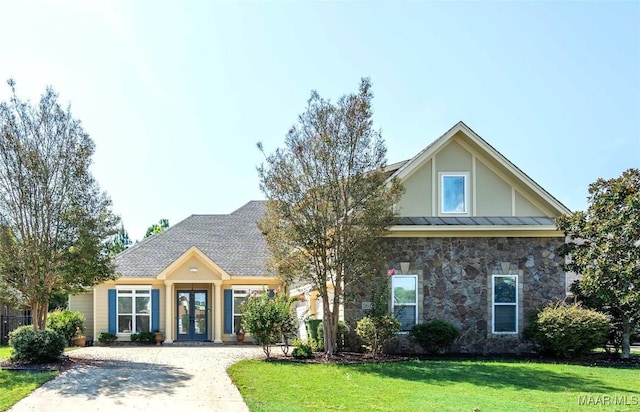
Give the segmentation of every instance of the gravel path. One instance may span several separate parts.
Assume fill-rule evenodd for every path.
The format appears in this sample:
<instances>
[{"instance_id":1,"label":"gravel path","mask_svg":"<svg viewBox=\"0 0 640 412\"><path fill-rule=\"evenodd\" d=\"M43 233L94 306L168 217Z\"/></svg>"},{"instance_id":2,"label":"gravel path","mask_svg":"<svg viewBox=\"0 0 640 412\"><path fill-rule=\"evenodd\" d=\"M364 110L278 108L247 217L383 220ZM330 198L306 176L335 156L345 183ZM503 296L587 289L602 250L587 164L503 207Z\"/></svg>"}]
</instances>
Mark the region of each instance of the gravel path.
<instances>
[{"instance_id":1,"label":"gravel path","mask_svg":"<svg viewBox=\"0 0 640 412\"><path fill-rule=\"evenodd\" d=\"M256 346L238 347L234 346L220 347L155 347L91 347L78 349L68 353L71 358L81 360L78 365L45 384L15 405L10 411L14 412L31 411L128 411L132 410L163 411L248 411L246 404L226 373L226 368L241 359L264 356L261 348Z\"/></svg>"}]
</instances>

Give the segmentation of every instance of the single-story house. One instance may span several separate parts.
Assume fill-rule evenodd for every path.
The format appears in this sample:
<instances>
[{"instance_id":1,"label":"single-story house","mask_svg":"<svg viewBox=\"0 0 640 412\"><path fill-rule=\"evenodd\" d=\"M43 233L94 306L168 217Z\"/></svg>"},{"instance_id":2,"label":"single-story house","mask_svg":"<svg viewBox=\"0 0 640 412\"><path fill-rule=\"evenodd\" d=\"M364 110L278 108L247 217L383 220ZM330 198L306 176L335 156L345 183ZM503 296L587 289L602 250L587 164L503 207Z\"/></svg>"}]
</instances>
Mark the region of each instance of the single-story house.
<instances>
[{"instance_id":1,"label":"single-story house","mask_svg":"<svg viewBox=\"0 0 640 412\"><path fill-rule=\"evenodd\" d=\"M557 249L564 241L563 233L556 229L553 219L569 210L463 123L459 123L411 159L388 166L389 178L398 178L406 190L396 207L400 217L399 223L391 227L385 240L388 252L387 264L390 269L389 309L399 318L405 331L422 320L441 319L454 323L462 331L454 350L475 353L523 351L521 337L528 313L566 296L566 278ZM106 331L118 334L120 340L128 340L132 332L158 329L164 332L166 341L183 340L208 340L219 343L233 342L240 323L239 303L253 290L279 287L279 279L268 275L266 268L268 256L264 239L256 225L264 213L264 202L253 200L229 215L193 215L164 232L142 241L115 257L118 280L98 285L86 293L70 297L70 308L85 312L88 334ZM349 290L340 316L353 325L366 314L371 305L371 285ZM307 293L309 299L296 311L300 316L323 315L315 292L303 287L294 293Z\"/></svg>"},{"instance_id":2,"label":"single-story house","mask_svg":"<svg viewBox=\"0 0 640 412\"><path fill-rule=\"evenodd\" d=\"M264 201L251 201L229 215L193 215L173 226L136 244L118 255L115 260L117 279L96 286L89 292L69 297L69 308L85 313L85 334L98 336L100 332L117 333L119 341L129 341L132 333L158 330L164 332L165 342L197 340L219 343L235 341L235 334L240 327L239 303L254 290L277 288L281 284L277 278L266 275L266 261L268 257L263 238L255 223L264 215Z\"/></svg>"}]
</instances>

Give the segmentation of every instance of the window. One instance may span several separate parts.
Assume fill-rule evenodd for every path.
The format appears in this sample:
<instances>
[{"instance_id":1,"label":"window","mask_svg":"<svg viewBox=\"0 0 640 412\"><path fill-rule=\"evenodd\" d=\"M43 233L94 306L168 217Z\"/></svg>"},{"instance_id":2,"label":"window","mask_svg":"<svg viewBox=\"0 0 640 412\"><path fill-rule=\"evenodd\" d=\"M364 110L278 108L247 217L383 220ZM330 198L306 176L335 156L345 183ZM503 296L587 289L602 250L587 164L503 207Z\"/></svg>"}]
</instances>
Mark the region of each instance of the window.
<instances>
[{"instance_id":1,"label":"window","mask_svg":"<svg viewBox=\"0 0 640 412\"><path fill-rule=\"evenodd\" d=\"M418 297L417 280L417 276L413 275L394 275L392 278L392 301L394 317L400 321L401 325L401 330L406 331L410 330L417 322L417 303Z\"/></svg>"},{"instance_id":2,"label":"window","mask_svg":"<svg viewBox=\"0 0 640 412\"><path fill-rule=\"evenodd\" d=\"M117 333L130 333L149 332L151 323L151 289L117 289Z\"/></svg>"},{"instance_id":3,"label":"window","mask_svg":"<svg viewBox=\"0 0 640 412\"><path fill-rule=\"evenodd\" d=\"M493 333L518 333L518 312L517 308L518 304L518 284L517 276L495 275L492 277L493 283Z\"/></svg>"},{"instance_id":4,"label":"window","mask_svg":"<svg viewBox=\"0 0 640 412\"><path fill-rule=\"evenodd\" d=\"M266 287L262 286L248 286L241 288L233 288L233 307L232 311L233 315L233 333L237 333L241 326L242 315L241 308L242 302L249 296L253 293L257 293L266 289Z\"/></svg>"},{"instance_id":5,"label":"window","mask_svg":"<svg viewBox=\"0 0 640 412\"><path fill-rule=\"evenodd\" d=\"M468 213L468 173L441 173L441 213L464 214Z\"/></svg>"}]
</instances>

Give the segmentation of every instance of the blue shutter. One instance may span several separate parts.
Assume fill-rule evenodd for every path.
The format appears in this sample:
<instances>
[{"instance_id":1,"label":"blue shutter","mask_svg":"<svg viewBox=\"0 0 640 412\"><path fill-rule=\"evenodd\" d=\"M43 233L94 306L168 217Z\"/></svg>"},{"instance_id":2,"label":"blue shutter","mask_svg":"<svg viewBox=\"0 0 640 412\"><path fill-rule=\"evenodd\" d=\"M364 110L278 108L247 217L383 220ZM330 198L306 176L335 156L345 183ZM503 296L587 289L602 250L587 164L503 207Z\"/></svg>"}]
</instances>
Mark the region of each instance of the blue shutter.
<instances>
[{"instance_id":1,"label":"blue shutter","mask_svg":"<svg viewBox=\"0 0 640 412\"><path fill-rule=\"evenodd\" d=\"M117 306L116 295L116 289L109 289L108 292L108 332L114 334L116 333L117 329L117 325L116 310Z\"/></svg>"},{"instance_id":2,"label":"blue shutter","mask_svg":"<svg viewBox=\"0 0 640 412\"><path fill-rule=\"evenodd\" d=\"M273 289L269 289L268 291L268 295L271 299L272 298L275 296L275 290Z\"/></svg>"},{"instance_id":3,"label":"blue shutter","mask_svg":"<svg viewBox=\"0 0 640 412\"><path fill-rule=\"evenodd\" d=\"M159 305L159 289L152 289L151 292L151 331L155 331L159 330L159 322L160 318Z\"/></svg>"},{"instance_id":4,"label":"blue shutter","mask_svg":"<svg viewBox=\"0 0 640 412\"><path fill-rule=\"evenodd\" d=\"M232 290L227 288L224 292L224 334L231 334L233 327L233 306L232 308L233 299Z\"/></svg>"}]
</instances>

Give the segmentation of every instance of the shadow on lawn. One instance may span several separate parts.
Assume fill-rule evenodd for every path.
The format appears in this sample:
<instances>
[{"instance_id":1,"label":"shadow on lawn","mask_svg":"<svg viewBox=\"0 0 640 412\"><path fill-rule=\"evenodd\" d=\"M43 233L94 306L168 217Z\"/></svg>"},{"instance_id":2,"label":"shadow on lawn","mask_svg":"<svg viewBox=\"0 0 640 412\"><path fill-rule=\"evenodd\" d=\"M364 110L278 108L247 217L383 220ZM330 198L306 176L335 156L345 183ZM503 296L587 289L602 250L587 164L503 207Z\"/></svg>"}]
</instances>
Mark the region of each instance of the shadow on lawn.
<instances>
[{"instance_id":1,"label":"shadow on lawn","mask_svg":"<svg viewBox=\"0 0 640 412\"><path fill-rule=\"evenodd\" d=\"M467 383L494 388L506 388L536 390L554 392L574 391L596 393L608 393L616 391L624 391L628 389L613 387L596 378L592 378L571 372L557 372L546 370L539 364L475 362L471 361L458 362L454 361L411 361L407 362L363 364L345 366L363 373L370 373L391 378L423 382L434 385L445 385L453 383Z\"/></svg>"},{"instance_id":2,"label":"shadow on lawn","mask_svg":"<svg viewBox=\"0 0 640 412\"><path fill-rule=\"evenodd\" d=\"M57 378L51 389L61 396L83 398L91 400L99 396L118 397L129 395L153 396L162 393L173 393L176 388L185 386L185 382L193 378L192 375L174 367L148 363L135 362L91 361L89 365L85 365L68 370Z\"/></svg>"}]
</instances>

